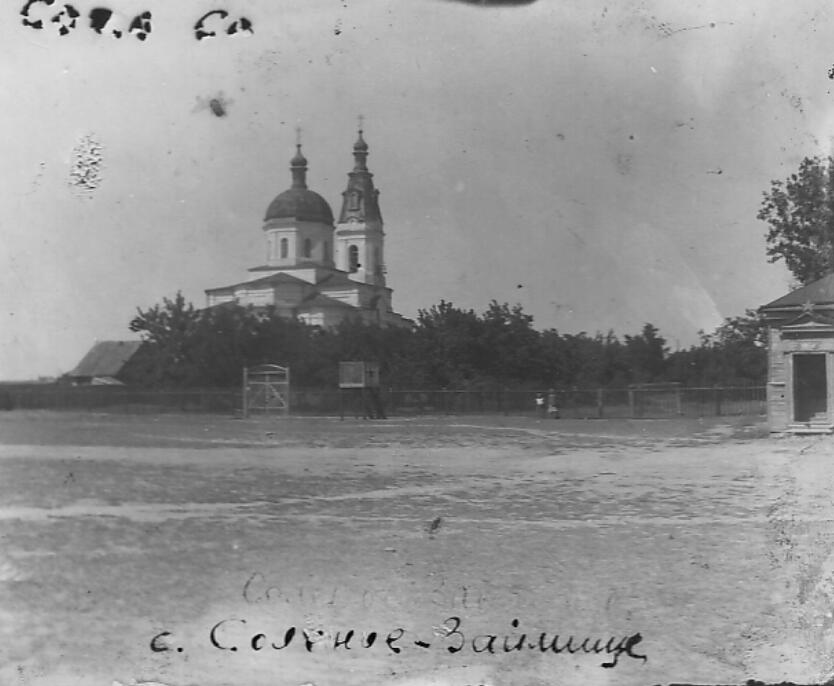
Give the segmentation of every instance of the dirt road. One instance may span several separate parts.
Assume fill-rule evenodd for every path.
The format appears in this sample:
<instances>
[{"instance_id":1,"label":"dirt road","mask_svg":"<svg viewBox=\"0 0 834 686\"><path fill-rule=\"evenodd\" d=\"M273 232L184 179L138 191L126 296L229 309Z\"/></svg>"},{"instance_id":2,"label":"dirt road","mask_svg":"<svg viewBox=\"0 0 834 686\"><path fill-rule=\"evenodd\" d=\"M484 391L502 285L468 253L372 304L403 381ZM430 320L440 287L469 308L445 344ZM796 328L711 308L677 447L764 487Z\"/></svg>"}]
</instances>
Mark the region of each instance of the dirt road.
<instances>
[{"instance_id":1,"label":"dirt road","mask_svg":"<svg viewBox=\"0 0 834 686\"><path fill-rule=\"evenodd\" d=\"M822 682L834 673L834 502L834 441L826 438L767 439L758 426L663 422L555 422L530 418L417 418L376 422L80 415L9 413L0 419L0 684L106 686L154 680L174 686L264 686L409 684L569 686L573 684L740 683L749 678Z\"/></svg>"}]
</instances>

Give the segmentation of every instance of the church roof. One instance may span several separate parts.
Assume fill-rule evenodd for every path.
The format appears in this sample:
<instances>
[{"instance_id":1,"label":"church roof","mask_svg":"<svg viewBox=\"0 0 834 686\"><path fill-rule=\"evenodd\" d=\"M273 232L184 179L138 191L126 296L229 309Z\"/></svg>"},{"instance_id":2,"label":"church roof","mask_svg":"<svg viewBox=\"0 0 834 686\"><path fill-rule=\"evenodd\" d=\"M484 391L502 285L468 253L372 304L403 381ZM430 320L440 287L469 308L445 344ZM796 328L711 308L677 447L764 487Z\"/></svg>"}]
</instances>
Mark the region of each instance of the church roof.
<instances>
[{"instance_id":1,"label":"church roof","mask_svg":"<svg viewBox=\"0 0 834 686\"><path fill-rule=\"evenodd\" d=\"M316 283L316 287L322 291L335 290L354 290L363 288L376 289L380 287L350 279L347 272L334 270Z\"/></svg>"},{"instance_id":2,"label":"church roof","mask_svg":"<svg viewBox=\"0 0 834 686\"><path fill-rule=\"evenodd\" d=\"M298 307L298 311L304 311L315 308L331 308L356 311L360 308L317 292L306 298L303 301Z\"/></svg>"},{"instance_id":3,"label":"church roof","mask_svg":"<svg viewBox=\"0 0 834 686\"><path fill-rule=\"evenodd\" d=\"M303 280L291 275L279 272L268 276L223 287L207 289L205 293L216 293L226 291L232 291L237 288L244 286L253 287L258 287L272 285L278 285L291 283L309 286L309 282Z\"/></svg>"},{"instance_id":4,"label":"church roof","mask_svg":"<svg viewBox=\"0 0 834 686\"><path fill-rule=\"evenodd\" d=\"M276 285L287 284L295 284L309 286L309 282L289 274L280 272L275 274L239 284L239 285L256 286Z\"/></svg>"},{"instance_id":5,"label":"church roof","mask_svg":"<svg viewBox=\"0 0 834 686\"><path fill-rule=\"evenodd\" d=\"M99 341L90 349L74 369L68 374L72 377L116 377L121 371L124 366L139 349L143 341Z\"/></svg>"},{"instance_id":6,"label":"church roof","mask_svg":"<svg viewBox=\"0 0 834 686\"><path fill-rule=\"evenodd\" d=\"M306 189L291 188L276 196L267 209L265 217L265 222L274 219L293 219L299 221L307 221L333 225L333 213L327 201L320 195L312 190Z\"/></svg>"},{"instance_id":7,"label":"church roof","mask_svg":"<svg viewBox=\"0 0 834 686\"><path fill-rule=\"evenodd\" d=\"M333 213L327 201L319 194L307 188L306 181L307 161L301 152L300 142L297 146L297 151L291 162L292 187L275 197L268 207L265 217L265 221L276 219L289 219L323 223L333 225Z\"/></svg>"},{"instance_id":8,"label":"church roof","mask_svg":"<svg viewBox=\"0 0 834 686\"><path fill-rule=\"evenodd\" d=\"M809 303L815 305L834 304L834 272L824 277L791 292L761 307L760 310L765 311L774 309L800 307Z\"/></svg>"}]
</instances>

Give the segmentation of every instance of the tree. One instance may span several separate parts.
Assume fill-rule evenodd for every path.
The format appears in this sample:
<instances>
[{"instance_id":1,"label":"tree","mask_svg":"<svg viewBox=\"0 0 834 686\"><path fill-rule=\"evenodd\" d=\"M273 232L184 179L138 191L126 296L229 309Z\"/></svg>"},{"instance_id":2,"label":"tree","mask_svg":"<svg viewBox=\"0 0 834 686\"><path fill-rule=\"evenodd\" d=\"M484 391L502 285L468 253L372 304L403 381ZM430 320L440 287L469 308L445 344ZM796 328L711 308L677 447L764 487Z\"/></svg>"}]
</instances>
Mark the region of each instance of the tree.
<instances>
[{"instance_id":1,"label":"tree","mask_svg":"<svg viewBox=\"0 0 834 686\"><path fill-rule=\"evenodd\" d=\"M538 331L520 305L511 306L492 301L484 313L461 309L445 301L420 312L414 328L383 327L351 318L328 330L278 315L274 308L257 308L231 303L198 311L179 294L137 314L130 324L131 331L140 332L145 343L127 366L127 382L135 385L173 388L238 386L242 367L272 362L290 367L296 387L335 388L340 360L378 360L384 385L402 389L479 389L508 386L518 388L619 388L629 383L673 380L701 385L720 383L761 383L766 369L766 326L756 312L728 319L712 334L701 334L701 345L670 354L657 327L646 323L638 334L618 339L612 330L605 334L561 334L553 329Z\"/></svg>"},{"instance_id":2,"label":"tree","mask_svg":"<svg viewBox=\"0 0 834 686\"><path fill-rule=\"evenodd\" d=\"M197 310L179 292L174 299L163 298L163 303L138 313L130 324L130 330L141 334L146 344L140 351L140 365L132 375L130 382L145 386L168 387L233 386L239 383L242 367L256 364L276 362L294 367L299 380L305 380L308 369L299 362L316 360L309 344L312 328L298 321L279 317L270 309L259 311L233 303L227 303L217 307Z\"/></svg>"},{"instance_id":3,"label":"tree","mask_svg":"<svg viewBox=\"0 0 834 686\"><path fill-rule=\"evenodd\" d=\"M417 326L415 331L414 352L421 362L421 369L416 372L416 381L420 386L437 388L462 387L478 380L484 366L484 352L481 347L482 320L473 310L461 310L451 303L442 300L439 304L418 312Z\"/></svg>"},{"instance_id":4,"label":"tree","mask_svg":"<svg viewBox=\"0 0 834 686\"><path fill-rule=\"evenodd\" d=\"M762 316L754 310L747 310L745 315L728 318L711 334L700 332L700 344L671 354L668 359L667 374L669 378L695 386L764 384L767 372L767 326Z\"/></svg>"},{"instance_id":5,"label":"tree","mask_svg":"<svg viewBox=\"0 0 834 686\"><path fill-rule=\"evenodd\" d=\"M665 339L659 335L659 330L650 323L646 323L643 328L641 334L634 336L625 335L625 349L626 357L630 365L633 380L639 382L662 381L665 369L665 362L668 352Z\"/></svg>"},{"instance_id":6,"label":"tree","mask_svg":"<svg viewBox=\"0 0 834 686\"><path fill-rule=\"evenodd\" d=\"M771 226L767 234L767 255L771 263L782 259L797 280L804 285L822 277L834 270L834 158L806 158L800 164L798 170L784 181L772 181L770 191L764 193L764 199L757 217Z\"/></svg>"},{"instance_id":7,"label":"tree","mask_svg":"<svg viewBox=\"0 0 834 686\"><path fill-rule=\"evenodd\" d=\"M724 383L731 384L755 382L760 384L767 376L767 325L762 316L754 310L747 310L744 316L728 318L711 335L702 337L702 345L706 348L711 348L714 379L712 383Z\"/></svg>"},{"instance_id":8,"label":"tree","mask_svg":"<svg viewBox=\"0 0 834 686\"><path fill-rule=\"evenodd\" d=\"M481 343L480 348L484 355L482 372L503 385L509 382L518 383L524 381L537 380L541 375L540 335L533 327L533 316L524 313L522 306L518 304L512 307L505 303L501 305L493 299L481 319Z\"/></svg>"},{"instance_id":9,"label":"tree","mask_svg":"<svg viewBox=\"0 0 834 686\"><path fill-rule=\"evenodd\" d=\"M190 346L192 356L194 375L188 380L189 385L220 387L234 385L239 382L242 367L261 361L257 356L257 330L259 319L252 309L235 304L227 304L222 306L202 310L193 334L193 339Z\"/></svg>"},{"instance_id":10,"label":"tree","mask_svg":"<svg viewBox=\"0 0 834 686\"><path fill-rule=\"evenodd\" d=\"M140 333L146 344L143 355L149 364L144 365L145 378L137 380L145 385L156 386L178 386L187 385L196 374L193 346L200 315L191 303L187 303L182 293L178 292L174 299L164 298L162 306L156 305L145 311L137 309L137 315L129 324L130 331Z\"/></svg>"}]
</instances>

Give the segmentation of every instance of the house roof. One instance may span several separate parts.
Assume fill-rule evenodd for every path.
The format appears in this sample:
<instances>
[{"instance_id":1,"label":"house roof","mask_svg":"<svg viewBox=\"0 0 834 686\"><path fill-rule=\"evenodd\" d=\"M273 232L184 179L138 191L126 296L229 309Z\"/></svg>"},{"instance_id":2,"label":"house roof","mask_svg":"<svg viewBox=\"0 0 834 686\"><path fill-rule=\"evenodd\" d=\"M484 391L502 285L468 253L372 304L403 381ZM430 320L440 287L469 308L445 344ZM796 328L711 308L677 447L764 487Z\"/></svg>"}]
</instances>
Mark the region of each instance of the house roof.
<instances>
[{"instance_id":1,"label":"house roof","mask_svg":"<svg viewBox=\"0 0 834 686\"><path fill-rule=\"evenodd\" d=\"M69 375L73 377L116 377L121 371L124 366L142 345L142 341L102 341L95 343Z\"/></svg>"},{"instance_id":2,"label":"house roof","mask_svg":"<svg viewBox=\"0 0 834 686\"><path fill-rule=\"evenodd\" d=\"M834 272L820 279L795 290L759 308L762 311L775 309L801 307L809 303L815 305L834 304Z\"/></svg>"},{"instance_id":3,"label":"house roof","mask_svg":"<svg viewBox=\"0 0 834 686\"><path fill-rule=\"evenodd\" d=\"M799 331L823 328L829 329L834 328L834 319L821 312L812 311L807 312L803 311L800 315L782 325L782 331Z\"/></svg>"}]
</instances>

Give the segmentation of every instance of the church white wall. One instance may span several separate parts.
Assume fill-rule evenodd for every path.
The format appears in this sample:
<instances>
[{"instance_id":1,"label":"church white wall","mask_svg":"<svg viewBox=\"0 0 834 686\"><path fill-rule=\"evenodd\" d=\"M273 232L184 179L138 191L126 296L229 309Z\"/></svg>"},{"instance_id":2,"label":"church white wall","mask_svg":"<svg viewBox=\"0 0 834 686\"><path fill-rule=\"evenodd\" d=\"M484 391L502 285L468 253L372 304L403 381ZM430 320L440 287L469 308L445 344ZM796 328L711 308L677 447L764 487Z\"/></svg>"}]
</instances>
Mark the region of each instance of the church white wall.
<instances>
[{"instance_id":1,"label":"church white wall","mask_svg":"<svg viewBox=\"0 0 834 686\"><path fill-rule=\"evenodd\" d=\"M312 312L310 313L305 313L299 314L298 319L309 325L326 327L325 317L323 312Z\"/></svg>"},{"instance_id":2,"label":"church white wall","mask_svg":"<svg viewBox=\"0 0 834 686\"><path fill-rule=\"evenodd\" d=\"M305 313L299 314L298 318L303 322L325 328L335 327L345 319L350 317L363 316L360 312L352 313L336 308L321 308L321 309Z\"/></svg>"},{"instance_id":3,"label":"church white wall","mask_svg":"<svg viewBox=\"0 0 834 686\"><path fill-rule=\"evenodd\" d=\"M239 289L234 292L238 300L241 305L246 306L250 305L257 306L266 306L274 303L274 291L271 287L267 289Z\"/></svg>"},{"instance_id":4,"label":"church white wall","mask_svg":"<svg viewBox=\"0 0 834 686\"><path fill-rule=\"evenodd\" d=\"M359 307L362 305L359 290L349 289L351 290L328 290L326 293L327 296L355 307Z\"/></svg>"},{"instance_id":5,"label":"church white wall","mask_svg":"<svg viewBox=\"0 0 834 686\"><path fill-rule=\"evenodd\" d=\"M351 246L357 246L360 268L351 273L351 278L357 281L377 285L385 285L385 278L381 268L384 263L384 235L381 224L375 222L370 224L354 222L338 225L335 232L336 252L336 265L338 269L350 272L350 252Z\"/></svg>"},{"instance_id":6,"label":"church white wall","mask_svg":"<svg viewBox=\"0 0 834 686\"><path fill-rule=\"evenodd\" d=\"M297 303L301 301L311 287L300 284L289 283L277 285L272 287L272 298L273 302L286 302Z\"/></svg>"},{"instance_id":7,"label":"church white wall","mask_svg":"<svg viewBox=\"0 0 834 686\"><path fill-rule=\"evenodd\" d=\"M334 249L333 227L328 225L314 222L289 222L285 220L272 220L264 225L265 237L265 257L267 266L288 267L311 261L330 267L334 265L333 257ZM282 258L281 243L283 239L287 241L287 247L286 256ZM305 255L305 240L310 240L311 248L309 256Z\"/></svg>"},{"instance_id":8,"label":"church white wall","mask_svg":"<svg viewBox=\"0 0 834 686\"><path fill-rule=\"evenodd\" d=\"M228 302L232 302L236 299L234 294L207 294L207 307L211 307L217 305Z\"/></svg>"}]
</instances>

